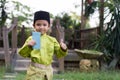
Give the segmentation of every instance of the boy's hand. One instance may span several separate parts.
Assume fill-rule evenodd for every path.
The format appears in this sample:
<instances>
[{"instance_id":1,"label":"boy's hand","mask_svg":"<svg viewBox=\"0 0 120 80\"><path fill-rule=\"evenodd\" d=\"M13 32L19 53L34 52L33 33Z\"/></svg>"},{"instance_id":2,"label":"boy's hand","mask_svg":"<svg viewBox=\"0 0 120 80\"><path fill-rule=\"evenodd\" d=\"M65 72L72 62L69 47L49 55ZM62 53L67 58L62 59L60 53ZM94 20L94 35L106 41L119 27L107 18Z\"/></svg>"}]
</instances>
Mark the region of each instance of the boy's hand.
<instances>
[{"instance_id":1,"label":"boy's hand","mask_svg":"<svg viewBox=\"0 0 120 80\"><path fill-rule=\"evenodd\" d=\"M65 43L61 42L60 41L60 45L62 49L62 50L66 51L67 49L67 47Z\"/></svg>"},{"instance_id":2,"label":"boy's hand","mask_svg":"<svg viewBox=\"0 0 120 80\"><path fill-rule=\"evenodd\" d=\"M36 43L33 39L28 42L28 46L34 46Z\"/></svg>"}]
</instances>

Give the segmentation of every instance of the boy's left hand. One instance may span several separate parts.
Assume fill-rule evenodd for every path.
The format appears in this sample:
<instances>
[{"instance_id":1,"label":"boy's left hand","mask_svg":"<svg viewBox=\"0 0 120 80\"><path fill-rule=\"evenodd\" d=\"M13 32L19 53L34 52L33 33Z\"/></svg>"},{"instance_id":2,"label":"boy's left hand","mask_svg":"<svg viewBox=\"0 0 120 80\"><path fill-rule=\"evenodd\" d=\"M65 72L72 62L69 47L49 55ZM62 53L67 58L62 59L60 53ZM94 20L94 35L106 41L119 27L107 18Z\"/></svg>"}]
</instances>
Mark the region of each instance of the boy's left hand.
<instances>
[{"instance_id":1,"label":"boy's left hand","mask_svg":"<svg viewBox=\"0 0 120 80\"><path fill-rule=\"evenodd\" d=\"M65 43L61 42L60 43L61 48L65 51L67 50L67 47Z\"/></svg>"}]
</instances>

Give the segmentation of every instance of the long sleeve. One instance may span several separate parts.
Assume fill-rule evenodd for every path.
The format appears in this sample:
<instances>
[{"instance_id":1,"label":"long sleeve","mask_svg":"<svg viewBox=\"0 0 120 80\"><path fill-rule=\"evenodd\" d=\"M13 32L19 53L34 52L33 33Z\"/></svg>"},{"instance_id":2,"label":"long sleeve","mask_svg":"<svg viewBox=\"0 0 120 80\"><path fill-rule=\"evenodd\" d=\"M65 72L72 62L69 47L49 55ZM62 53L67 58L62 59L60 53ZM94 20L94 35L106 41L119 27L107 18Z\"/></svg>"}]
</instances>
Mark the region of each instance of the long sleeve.
<instances>
[{"instance_id":1,"label":"long sleeve","mask_svg":"<svg viewBox=\"0 0 120 80\"><path fill-rule=\"evenodd\" d=\"M57 41L56 39L54 43L54 49L56 50L54 50L57 57L58 58L65 57L63 56L67 55L68 51L67 50L65 51L62 50L58 42Z\"/></svg>"},{"instance_id":2,"label":"long sleeve","mask_svg":"<svg viewBox=\"0 0 120 80\"><path fill-rule=\"evenodd\" d=\"M32 48L31 48L27 45L28 41L32 39L32 37L29 37L26 41L24 45L23 44L22 48L20 48L18 52L21 56L26 57L30 57L30 54L32 50Z\"/></svg>"}]
</instances>

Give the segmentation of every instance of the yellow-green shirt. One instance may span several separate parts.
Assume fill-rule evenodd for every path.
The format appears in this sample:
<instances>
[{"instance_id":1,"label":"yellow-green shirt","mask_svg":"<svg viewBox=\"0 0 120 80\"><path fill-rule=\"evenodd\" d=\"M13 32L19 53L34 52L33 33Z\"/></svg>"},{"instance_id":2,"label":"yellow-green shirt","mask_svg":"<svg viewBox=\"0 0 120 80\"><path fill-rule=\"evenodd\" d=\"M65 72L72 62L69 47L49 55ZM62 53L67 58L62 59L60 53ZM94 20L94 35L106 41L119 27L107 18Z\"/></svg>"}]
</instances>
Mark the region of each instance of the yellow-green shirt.
<instances>
[{"instance_id":1,"label":"yellow-green shirt","mask_svg":"<svg viewBox=\"0 0 120 80\"><path fill-rule=\"evenodd\" d=\"M57 57L60 58L66 55L67 53L67 51L64 51L61 49L59 44L55 38L50 36L46 34L42 35L41 36L41 45L40 49L37 50L35 49L30 48L27 44L29 40L30 41L32 38L32 36L29 37L26 41L22 48L19 49L19 54L24 57L28 57L31 58L32 61L38 63L48 65L52 63L52 59L54 54L56 54Z\"/></svg>"}]
</instances>

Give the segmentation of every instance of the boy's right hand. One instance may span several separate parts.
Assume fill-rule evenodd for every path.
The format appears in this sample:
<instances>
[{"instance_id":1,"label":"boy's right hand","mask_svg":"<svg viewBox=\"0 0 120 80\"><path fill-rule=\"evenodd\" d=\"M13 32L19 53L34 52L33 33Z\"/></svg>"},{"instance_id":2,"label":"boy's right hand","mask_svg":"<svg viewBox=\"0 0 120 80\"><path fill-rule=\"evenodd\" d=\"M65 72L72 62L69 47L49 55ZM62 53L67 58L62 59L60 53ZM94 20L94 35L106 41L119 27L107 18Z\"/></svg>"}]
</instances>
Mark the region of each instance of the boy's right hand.
<instances>
[{"instance_id":1,"label":"boy's right hand","mask_svg":"<svg viewBox=\"0 0 120 80\"><path fill-rule=\"evenodd\" d=\"M33 40L31 40L28 42L28 46L34 46L36 44L35 40L31 39Z\"/></svg>"}]
</instances>

